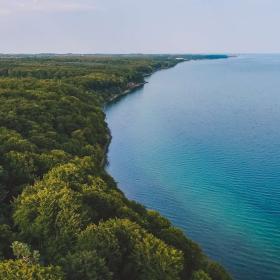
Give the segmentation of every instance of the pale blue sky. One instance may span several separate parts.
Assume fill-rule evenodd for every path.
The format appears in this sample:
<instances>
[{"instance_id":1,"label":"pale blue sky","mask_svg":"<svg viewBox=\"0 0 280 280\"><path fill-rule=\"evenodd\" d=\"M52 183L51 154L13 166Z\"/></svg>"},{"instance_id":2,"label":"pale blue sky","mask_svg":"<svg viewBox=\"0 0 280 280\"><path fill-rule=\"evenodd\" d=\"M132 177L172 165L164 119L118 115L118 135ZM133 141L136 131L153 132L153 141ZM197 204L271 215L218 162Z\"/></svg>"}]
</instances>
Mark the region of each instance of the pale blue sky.
<instances>
[{"instance_id":1,"label":"pale blue sky","mask_svg":"<svg viewBox=\"0 0 280 280\"><path fill-rule=\"evenodd\" d=\"M78 53L174 53L235 53L280 52L280 38L279 34L280 20L280 0L143 0L139 1L133 0L0 0L0 52L5 53L71 52Z\"/></svg>"}]
</instances>

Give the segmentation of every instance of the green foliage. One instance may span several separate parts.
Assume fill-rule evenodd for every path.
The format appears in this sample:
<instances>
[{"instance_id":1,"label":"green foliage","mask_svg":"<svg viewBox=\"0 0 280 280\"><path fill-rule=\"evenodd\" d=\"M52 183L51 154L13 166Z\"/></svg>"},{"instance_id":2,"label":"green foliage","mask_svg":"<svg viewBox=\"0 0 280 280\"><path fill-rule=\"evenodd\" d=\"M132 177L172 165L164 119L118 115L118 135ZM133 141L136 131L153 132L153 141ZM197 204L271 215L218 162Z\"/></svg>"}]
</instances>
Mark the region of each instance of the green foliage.
<instances>
[{"instance_id":1,"label":"green foliage","mask_svg":"<svg viewBox=\"0 0 280 280\"><path fill-rule=\"evenodd\" d=\"M159 234L159 237L168 244L169 244L183 251L185 257L184 260L184 268L183 275L189 278L193 271L203 268L205 260L206 261L207 261L201 250L201 249L197 244L190 240L184 235L182 231L178 229L173 227L163 229Z\"/></svg>"},{"instance_id":2,"label":"green foliage","mask_svg":"<svg viewBox=\"0 0 280 280\"><path fill-rule=\"evenodd\" d=\"M31 265L22 260L9 260L0 262L0 279L11 280L64 280L64 275L59 267L53 266L44 267L39 265L40 264L35 264Z\"/></svg>"},{"instance_id":3,"label":"green foliage","mask_svg":"<svg viewBox=\"0 0 280 280\"><path fill-rule=\"evenodd\" d=\"M106 263L117 279L178 279L183 266L183 257L181 252L167 245L163 242L147 232L142 228L136 224L128 220L118 220L109 220L98 225L92 225L80 234L78 241L77 248L84 250L94 250L107 261Z\"/></svg>"},{"instance_id":4,"label":"green foliage","mask_svg":"<svg viewBox=\"0 0 280 280\"><path fill-rule=\"evenodd\" d=\"M24 261L29 264L35 264L39 262L39 260L40 256L39 251L35 250L36 251L31 251L30 247L27 244L16 241L15 240L12 244L12 249L14 254L18 259L22 259Z\"/></svg>"},{"instance_id":5,"label":"green foliage","mask_svg":"<svg viewBox=\"0 0 280 280\"><path fill-rule=\"evenodd\" d=\"M89 251L79 251L75 253L69 254L64 258L63 258L61 262L65 272L67 279L72 280L82 279L85 280L112 280L112 274L107 267L104 260L93 250Z\"/></svg>"},{"instance_id":6,"label":"green foliage","mask_svg":"<svg viewBox=\"0 0 280 280\"><path fill-rule=\"evenodd\" d=\"M207 270L206 270L209 275L210 276L212 280L230 280L232 279L230 275L229 275L221 265L215 262L209 262L208 265Z\"/></svg>"},{"instance_id":7,"label":"green foliage","mask_svg":"<svg viewBox=\"0 0 280 280\"><path fill-rule=\"evenodd\" d=\"M40 184L25 190L18 198L15 203L16 210L14 214L14 219L20 230L21 235L32 244L36 244L40 250L48 260L50 260L66 253L73 245L76 234L80 231L82 226L86 223L86 214L81 205L81 196L62 184L47 188L47 186L41 189Z\"/></svg>"},{"instance_id":8,"label":"green foliage","mask_svg":"<svg viewBox=\"0 0 280 280\"><path fill-rule=\"evenodd\" d=\"M211 279L203 270L199 270L199 271L194 272L192 276L191 280L211 280Z\"/></svg>"},{"instance_id":9,"label":"green foliage","mask_svg":"<svg viewBox=\"0 0 280 280\"><path fill-rule=\"evenodd\" d=\"M15 235L12 231L9 225L5 224L0 224L0 260L1 260L5 258L10 258L12 255L12 253L10 245L13 241L15 237Z\"/></svg>"},{"instance_id":10,"label":"green foliage","mask_svg":"<svg viewBox=\"0 0 280 280\"><path fill-rule=\"evenodd\" d=\"M39 251L36 250L32 251L29 245L16 241L14 241L11 246L14 254L18 260L7 260L0 262L0 279L11 280L64 280L64 275L60 267L56 266L52 266L44 267L39 264L39 260L40 256Z\"/></svg>"}]
</instances>

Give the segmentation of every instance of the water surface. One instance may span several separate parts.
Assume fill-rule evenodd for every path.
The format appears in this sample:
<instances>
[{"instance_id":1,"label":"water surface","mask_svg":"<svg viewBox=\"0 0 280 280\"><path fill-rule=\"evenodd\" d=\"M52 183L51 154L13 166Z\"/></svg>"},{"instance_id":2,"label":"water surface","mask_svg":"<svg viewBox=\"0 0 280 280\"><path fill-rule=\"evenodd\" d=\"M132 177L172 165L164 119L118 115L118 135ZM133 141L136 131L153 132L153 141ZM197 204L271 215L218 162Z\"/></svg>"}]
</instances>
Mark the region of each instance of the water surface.
<instances>
[{"instance_id":1,"label":"water surface","mask_svg":"<svg viewBox=\"0 0 280 280\"><path fill-rule=\"evenodd\" d=\"M109 152L109 173L119 182L119 186L129 198L136 200L170 218L174 224L183 229L189 237L198 242L209 256L223 264L237 280L280 280L280 80L280 56L254 56L250 55L223 60L210 60L186 62L178 65L174 68L158 72L149 78L145 87L126 97L106 109L107 119L113 137Z\"/></svg>"}]
</instances>

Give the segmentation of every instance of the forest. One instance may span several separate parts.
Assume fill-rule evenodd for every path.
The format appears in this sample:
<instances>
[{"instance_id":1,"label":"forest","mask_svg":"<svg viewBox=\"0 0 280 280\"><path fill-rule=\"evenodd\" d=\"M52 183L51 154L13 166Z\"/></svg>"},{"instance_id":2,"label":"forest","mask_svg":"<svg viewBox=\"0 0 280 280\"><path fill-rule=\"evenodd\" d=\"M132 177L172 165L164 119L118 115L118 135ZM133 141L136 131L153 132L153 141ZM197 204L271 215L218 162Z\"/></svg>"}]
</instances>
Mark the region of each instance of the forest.
<instances>
[{"instance_id":1,"label":"forest","mask_svg":"<svg viewBox=\"0 0 280 280\"><path fill-rule=\"evenodd\" d=\"M221 265L209 259L199 246L157 212L146 208L137 202L128 200L105 169L107 147L110 141L110 132L106 123L103 108L110 100L128 90L134 85L144 83L144 77L158 70L172 67L183 60L171 55L50 55L0 55L0 232L0 279L15 280L80 280L135 280L231 280L230 276ZM185 60L198 59L224 58L224 56L187 55L179 56Z\"/></svg>"}]
</instances>

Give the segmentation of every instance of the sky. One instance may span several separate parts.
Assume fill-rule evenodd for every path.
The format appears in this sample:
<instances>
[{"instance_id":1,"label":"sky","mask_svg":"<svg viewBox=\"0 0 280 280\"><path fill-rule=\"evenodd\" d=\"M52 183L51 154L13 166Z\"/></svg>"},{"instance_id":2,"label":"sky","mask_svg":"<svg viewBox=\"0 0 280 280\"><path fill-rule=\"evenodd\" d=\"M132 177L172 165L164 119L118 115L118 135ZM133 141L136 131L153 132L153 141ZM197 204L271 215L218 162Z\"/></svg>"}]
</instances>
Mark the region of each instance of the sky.
<instances>
[{"instance_id":1,"label":"sky","mask_svg":"<svg viewBox=\"0 0 280 280\"><path fill-rule=\"evenodd\" d=\"M280 0L140 0L0 0L0 53L280 53L280 38L279 34L280 20Z\"/></svg>"}]
</instances>

